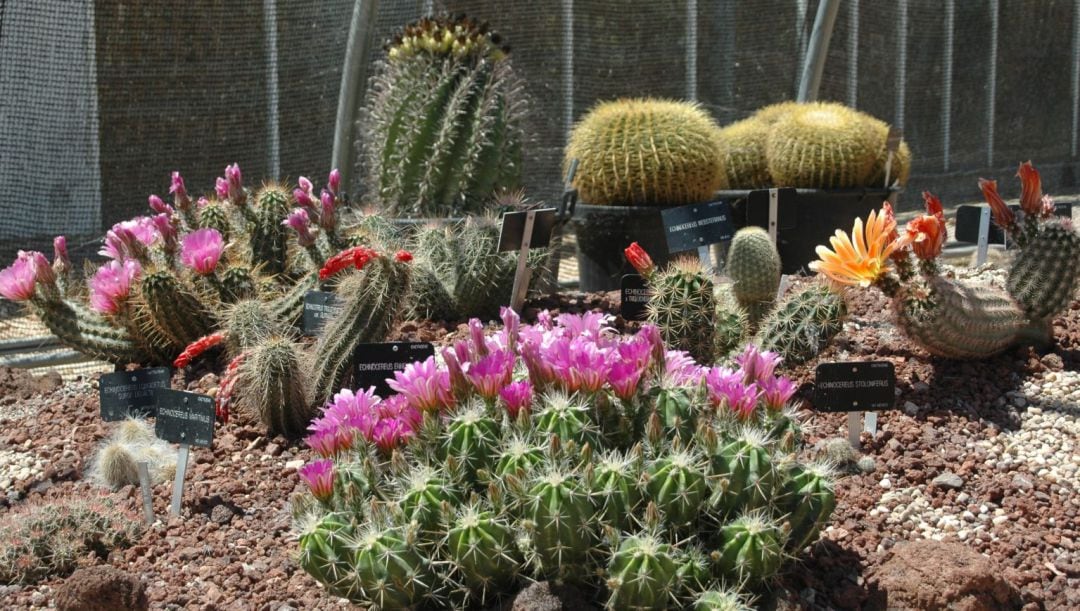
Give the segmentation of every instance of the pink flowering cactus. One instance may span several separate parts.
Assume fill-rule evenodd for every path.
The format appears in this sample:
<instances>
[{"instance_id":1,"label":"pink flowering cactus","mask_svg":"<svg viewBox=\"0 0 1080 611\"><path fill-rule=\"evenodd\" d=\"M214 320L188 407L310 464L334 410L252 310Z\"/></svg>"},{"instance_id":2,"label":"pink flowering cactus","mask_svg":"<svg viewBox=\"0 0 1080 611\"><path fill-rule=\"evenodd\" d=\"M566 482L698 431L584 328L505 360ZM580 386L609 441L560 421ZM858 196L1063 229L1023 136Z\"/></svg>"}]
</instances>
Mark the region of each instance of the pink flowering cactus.
<instances>
[{"instance_id":1,"label":"pink flowering cactus","mask_svg":"<svg viewBox=\"0 0 1080 611\"><path fill-rule=\"evenodd\" d=\"M332 461L324 459L313 462L305 465L298 470L301 477L309 487L314 497L320 501L327 502L332 498L334 489L334 466Z\"/></svg>"},{"instance_id":2,"label":"pink flowering cactus","mask_svg":"<svg viewBox=\"0 0 1080 611\"><path fill-rule=\"evenodd\" d=\"M123 261L111 261L100 267L88 282L90 291L90 304L93 309L104 314L114 315L119 313L124 307L130 294L131 286L134 281L141 273L141 266L136 260L130 259Z\"/></svg>"},{"instance_id":3,"label":"pink flowering cactus","mask_svg":"<svg viewBox=\"0 0 1080 611\"><path fill-rule=\"evenodd\" d=\"M323 457L335 456L353 446L358 435L387 454L413 436L422 421L421 412L410 405L405 395L398 394L383 400L376 393L372 386L366 391L358 393L345 389L336 394L324 409L322 415L313 421L309 428L311 432L305 442Z\"/></svg>"},{"instance_id":4,"label":"pink flowering cactus","mask_svg":"<svg viewBox=\"0 0 1080 611\"><path fill-rule=\"evenodd\" d=\"M161 236L153 220L145 215L115 224L106 234L103 247L99 254L114 260L121 260L131 258L138 258L150 247L157 243Z\"/></svg>"},{"instance_id":5,"label":"pink flowering cactus","mask_svg":"<svg viewBox=\"0 0 1080 611\"><path fill-rule=\"evenodd\" d=\"M422 362L418 362L407 365L404 372L394 372L394 379L387 379L390 388L406 397L409 406L422 412L436 412L451 406L454 401L453 396L450 391L450 376L448 371L440 370L433 356Z\"/></svg>"},{"instance_id":6,"label":"pink flowering cactus","mask_svg":"<svg viewBox=\"0 0 1080 611\"><path fill-rule=\"evenodd\" d=\"M0 294L11 301L25 301L30 299L34 296L37 279L37 264L32 258L23 256L22 252L10 266L0 271Z\"/></svg>"}]
</instances>

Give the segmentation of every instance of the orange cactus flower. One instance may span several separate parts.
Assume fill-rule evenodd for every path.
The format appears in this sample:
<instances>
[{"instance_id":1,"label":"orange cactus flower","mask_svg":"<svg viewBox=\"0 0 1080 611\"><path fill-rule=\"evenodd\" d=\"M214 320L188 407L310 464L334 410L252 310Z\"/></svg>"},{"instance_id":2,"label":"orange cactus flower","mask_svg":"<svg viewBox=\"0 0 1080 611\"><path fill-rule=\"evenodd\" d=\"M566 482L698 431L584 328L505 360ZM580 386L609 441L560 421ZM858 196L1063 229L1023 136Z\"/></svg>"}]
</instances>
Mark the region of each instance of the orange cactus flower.
<instances>
[{"instance_id":1,"label":"orange cactus flower","mask_svg":"<svg viewBox=\"0 0 1080 611\"><path fill-rule=\"evenodd\" d=\"M1041 178L1039 173L1032 165L1030 161L1020 164L1017 176L1021 179L1022 187L1022 191L1020 202L1022 210L1027 214L1035 216L1040 214L1042 207L1042 199Z\"/></svg>"},{"instance_id":2,"label":"orange cactus flower","mask_svg":"<svg viewBox=\"0 0 1080 611\"><path fill-rule=\"evenodd\" d=\"M941 218L933 214L920 215L908 223L906 229L909 241L916 256L924 260L933 260L941 253L946 240L947 234L945 225Z\"/></svg>"},{"instance_id":3,"label":"orange cactus flower","mask_svg":"<svg viewBox=\"0 0 1080 611\"><path fill-rule=\"evenodd\" d=\"M890 239L896 229L896 221L889 216L887 208L880 211L871 212L864 227L861 217L855 220L850 238L843 230L838 230L830 240L833 250L825 246L818 246L816 250L820 260L810 263L811 269L825 275L832 280L841 284L867 287L884 276L888 269L887 260L900 245L903 238Z\"/></svg>"},{"instance_id":4,"label":"orange cactus flower","mask_svg":"<svg viewBox=\"0 0 1080 611\"><path fill-rule=\"evenodd\" d=\"M939 198L930 192L925 190L922 195L926 207L927 213L936 217L940 220L944 222L944 215L943 206Z\"/></svg>"},{"instance_id":5,"label":"orange cactus flower","mask_svg":"<svg viewBox=\"0 0 1080 611\"><path fill-rule=\"evenodd\" d=\"M979 178L979 185L984 197L989 204L996 224L1004 229L1012 229L1015 223L1015 216L1002 199L997 191L997 185L996 181Z\"/></svg>"}]
</instances>

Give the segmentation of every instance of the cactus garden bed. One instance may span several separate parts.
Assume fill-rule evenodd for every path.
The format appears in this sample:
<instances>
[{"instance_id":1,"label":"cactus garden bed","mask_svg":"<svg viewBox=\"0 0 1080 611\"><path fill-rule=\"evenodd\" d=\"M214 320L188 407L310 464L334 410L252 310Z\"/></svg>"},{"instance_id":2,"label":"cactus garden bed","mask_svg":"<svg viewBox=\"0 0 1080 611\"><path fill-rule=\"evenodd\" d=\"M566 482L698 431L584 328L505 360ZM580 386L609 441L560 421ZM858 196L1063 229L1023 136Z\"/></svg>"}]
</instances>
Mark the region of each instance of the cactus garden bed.
<instances>
[{"instance_id":1,"label":"cactus garden bed","mask_svg":"<svg viewBox=\"0 0 1080 611\"><path fill-rule=\"evenodd\" d=\"M887 319L885 297L866 291L851 298L851 318L823 354L790 372L798 383L810 382L816 362L874 357L895 363L898 381L897 409L882 413L877 436L864 435L862 455L847 454L835 439L844 437L844 416L806 411L805 458L821 452L844 463L846 472L836 483L837 507L820 540L787 565L760 603L785 608L879 608L887 604L928 607L938 604L973 605L965 608L1076 608L1080 603L1080 565L1076 560L1080 540L1077 442L1080 435L1080 301L1054 321L1055 342L1051 350L1014 349L989 360L964 363L935 358L906 342ZM266 435L263 426L234 421L219 427L213 450L195 449L189 470L181 518L167 518L169 485L155 487L155 511L160 521L113 549L75 553L74 565L109 565L143 581L151 608L305 609L349 607L345 601L331 596L296 564L297 541L290 513L290 495L306 488L295 470L314 456L304 444ZM9 483L0 498L2 520L39 502L51 505L103 495L136 522L142 507L136 487L105 493L88 481L89 459L110 428L100 421L94 380L77 381L57 388L13 373L6 378L0 417L0 480ZM938 573L911 564L948 562L957 549L915 551L907 542L935 539L990 558L951 575L949 587L928 584ZM63 577L47 577L37 585L3 587L2 596L10 608L47 607L65 586ZM613 308L614 293L550 298L527 309L526 321L542 306L569 311ZM394 337L445 342L467 335L467 329L404 322ZM189 371L184 385L211 392L217 385L216 371ZM535 585L514 609L545 608ZM584 598L566 599L566 609L582 608Z\"/></svg>"}]
</instances>

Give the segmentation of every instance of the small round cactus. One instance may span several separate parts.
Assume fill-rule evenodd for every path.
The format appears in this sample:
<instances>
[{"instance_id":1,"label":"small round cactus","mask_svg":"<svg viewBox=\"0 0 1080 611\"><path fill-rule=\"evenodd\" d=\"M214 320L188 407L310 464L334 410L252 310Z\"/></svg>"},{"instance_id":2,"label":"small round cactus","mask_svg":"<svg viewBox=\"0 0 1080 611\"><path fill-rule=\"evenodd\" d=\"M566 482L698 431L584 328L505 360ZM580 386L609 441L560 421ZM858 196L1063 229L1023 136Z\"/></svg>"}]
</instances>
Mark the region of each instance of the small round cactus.
<instances>
[{"instance_id":1,"label":"small round cactus","mask_svg":"<svg viewBox=\"0 0 1080 611\"><path fill-rule=\"evenodd\" d=\"M739 517L722 527L720 532L721 546L715 553L715 564L721 574L739 582L757 584L775 575L779 570L784 558L784 546L787 538L782 526L762 512L752 512Z\"/></svg>"},{"instance_id":2,"label":"small round cactus","mask_svg":"<svg viewBox=\"0 0 1080 611\"><path fill-rule=\"evenodd\" d=\"M679 553L673 546L652 533L641 533L624 538L611 556L607 567L608 573L607 585L610 593L606 608L611 610L660 611L670 608L675 602L674 594L677 577Z\"/></svg>"},{"instance_id":3,"label":"small round cactus","mask_svg":"<svg viewBox=\"0 0 1080 611\"><path fill-rule=\"evenodd\" d=\"M763 316L772 308L781 278L781 261L775 245L767 232L759 227L747 227L737 231L729 247L725 271L732 280L732 291L740 306L747 312L751 329L755 328Z\"/></svg>"}]
</instances>

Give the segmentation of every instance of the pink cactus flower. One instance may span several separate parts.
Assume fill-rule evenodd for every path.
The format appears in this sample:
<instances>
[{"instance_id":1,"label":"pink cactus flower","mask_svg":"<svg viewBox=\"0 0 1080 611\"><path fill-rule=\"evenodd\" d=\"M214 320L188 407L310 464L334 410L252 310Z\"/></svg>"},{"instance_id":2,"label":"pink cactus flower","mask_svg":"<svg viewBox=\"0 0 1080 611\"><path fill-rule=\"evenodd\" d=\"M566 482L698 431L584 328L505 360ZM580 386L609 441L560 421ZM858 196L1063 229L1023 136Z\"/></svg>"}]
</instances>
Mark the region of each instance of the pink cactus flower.
<instances>
[{"instance_id":1,"label":"pink cactus flower","mask_svg":"<svg viewBox=\"0 0 1080 611\"><path fill-rule=\"evenodd\" d=\"M500 317L504 326L501 332L501 344L506 348L512 351L516 351L520 326L520 316L511 308L503 306L500 309Z\"/></svg>"},{"instance_id":2,"label":"pink cactus flower","mask_svg":"<svg viewBox=\"0 0 1080 611\"><path fill-rule=\"evenodd\" d=\"M229 183L224 177L217 177L215 183L215 194L219 200L226 201L229 199Z\"/></svg>"},{"instance_id":3,"label":"pink cactus flower","mask_svg":"<svg viewBox=\"0 0 1080 611\"><path fill-rule=\"evenodd\" d=\"M174 213L174 209L163 201L159 196L151 194L148 198L148 203L151 210L157 214L164 214L171 215Z\"/></svg>"},{"instance_id":4,"label":"pink cactus flower","mask_svg":"<svg viewBox=\"0 0 1080 611\"><path fill-rule=\"evenodd\" d=\"M394 448L401 446L409 439L414 436L415 432L407 423L399 419L387 419L379 421L375 426L370 441L385 454L390 454Z\"/></svg>"},{"instance_id":5,"label":"pink cactus flower","mask_svg":"<svg viewBox=\"0 0 1080 611\"><path fill-rule=\"evenodd\" d=\"M335 458L352 447L356 432L353 428L346 427L341 427L334 429L327 429L314 432L305 438L305 443L322 458Z\"/></svg>"},{"instance_id":6,"label":"pink cactus flower","mask_svg":"<svg viewBox=\"0 0 1080 611\"><path fill-rule=\"evenodd\" d=\"M510 383L514 361L513 353L503 350L497 350L481 358L470 366L465 374L480 396L487 400L494 400L502 388Z\"/></svg>"},{"instance_id":7,"label":"pink cactus flower","mask_svg":"<svg viewBox=\"0 0 1080 611\"><path fill-rule=\"evenodd\" d=\"M734 388L744 388L743 376L742 372L723 367L713 367L707 371L704 379L706 391L713 405L719 407L727 401Z\"/></svg>"},{"instance_id":8,"label":"pink cactus flower","mask_svg":"<svg viewBox=\"0 0 1080 611\"><path fill-rule=\"evenodd\" d=\"M433 355L422 362L415 362L407 365L404 371L395 371L393 379L386 379L390 388L406 397L409 406L421 411L435 412L448 407L453 403L453 397L450 390L450 375L448 371L440 370Z\"/></svg>"},{"instance_id":9,"label":"pink cactus flower","mask_svg":"<svg viewBox=\"0 0 1080 611\"><path fill-rule=\"evenodd\" d=\"M776 367L780 362L780 355L770 351L762 351L753 344L748 344L740 355L734 358L744 375L744 382L748 383L762 381L771 377Z\"/></svg>"},{"instance_id":10,"label":"pink cactus flower","mask_svg":"<svg viewBox=\"0 0 1080 611\"><path fill-rule=\"evenodd\" d=\"M704 368L698 365L690 355L684 351L669 350L665 352L662 361L665 367L664 376L670 383L680 386L695 386L701 383L706 372Z\"/></svg>"},{"instance_id":11,"label":"pink cactus flower","mask_svg":"<svg viewBox=\"0 0 1080 611\"><path fill-rule=\"evenodd\" d=\"M169 191L174 197L174 204L178 209L185 210L189 208L191 204L191 199L186 190L184 180L178 170L171 173L171 182Z\"/></svg>"},{"instance_id":12,"label":"pink cactus flower","mask_svg":"<svg viewBox=\"0 0 1080 611\"><path fill-rule=\"evenodd\" d=\"M516 419L523 409L526 414L530 412L534 394L532 384L526 380L522 380L508 384L499 391L499 396L511 419Z\"/></svg>"},{"instance_id":13,"label":"pink cactus flower","mask_svg":"<svg viewBox=\"0 0 1080 611\"><path fill-rule=\"evenodd\" d=\"M298 184L300 189L304 192L308 194L314 193L313 192L314 187L312 182L308 178L304 176L300 176L298 180Z\"/></svg>"},{"instance_id":14,"label":"pink cactus flower","mask_svg":"<svg viewBox=\"0 0 1080 611\"><path fill-rule=\"evenodd\" d=\"M197 208L201 210L203 208L210 204L210 200L205 197L200 197L197 202Z\"/></svg>"},{"instance_id":15,"label":"pink cactus flower","mask_svg":"<svg viewBox=\"0 0 1080 611\"><path fill-rule=\"evenodd\" d=\"M214 228L203 228L190 233L185 236L182 244L181 259L184 265L192 269L200 275L212 274L215 270L224 249L224 241L220 233Z\"/></svg>"},{"instance_id":16,"label":"pink cactus flower","mask_svg":"<svg viewBox=\"0 0 1080 611\"><path fill-rule=\"evenodd\" d=\"M246 194L243 189L242 182L242 177L241 170L236 162L231 165L226 167L225 172L225 177L227 181L228 197L234 203L243 203L246 199Z\"/></svg>"},{"instance_id":17,"label":"pink cactus flower","mask_svg":"<svg viewBox=\"0 0 1080 611\"><path fill-rule=\"evenodd\" d=\"M168 253L174 253L177 245L177 228L174 222L174 217L170 214L157 214L151 219L158 233L161 237L164 250Z\"/></svg>"},{"instance_id":18,"label":"pink cactus flower","mask_svg":"<svg viewBox=\"0 0 1080 611\"><path fill-rule=\"evenodd\" d=\"M651 347L651 361L655 363L663 363L666 350L659 328L655 325L651 324L643 324L636 336L646 341Z\"/></svg>"},{"instance_id":19,"label":"pink cactus flower","mask_svg":"<svg viewBox=\"0 0 1080 611\"><path fill-rule=\"evenodd\" d=\"M762 398L767 409L771 411L777 411L782 409L796 392L797 388L793 381L785 377L774 377L758 383L762 390Z\"/></svg>"},{"instance_id":20,"label":"pink cactus flower","mask_svg":"<svg viewBox=\"0 0 1080 611\"><path fill-rule=\"evenodd\" d=\"M297 243L302 247L306 248L313 245L316 240L316 236L310 232L310 218L306 210L302 208L295 208L288 216L286 220L282 222L282 225L292 228L297 234Z\"/></svg>"},{"instance_id":21,"label":"pink cactus flower","mask_svg":"<svg viewBox=\"0 0 1080 611\"><path fill-rule=\"evenodd\" d=\"M25 301L31 299L35 292L37 275L35 263L30 258L19 256L11 265L0 271L0 295L12 301Z\"/></svg>"},{"instance_id":22,"label":"pink cactus flower","mask_svg":"<svg viewBox=\"0 0 1080 611\"><path fill-rule=\"evenodd\" d=\"M334 487L334 466L332 461L324 459L312 462L300 468L299 474L309 487L315 498L322 502L327 502L333 497Z\"/></svg>"},{"instance_id":23,"label":"pink cactus flower","mask_svg":"<svg viewBox=\"0 0 1080 611\"><path fill-rule=\"evenodd\" d=\"M91 307L100 313L113 315L121 311L129 296L132 282L141 274L141 267L137 260L130 259L122 261L111 261L100 267L89 281Z\"/></svg>"},{"instance_id":24,"label":"pink cactus flower","mask_svg":"<svg viewBox=\"0 0 1080 611\"><path fill-rule=\"evenodd\" d=\"M97 253L115 260L136 257L158 241L161 237L152 219L146 216L141 216L115 224L106 234L103 249Z\"/></svg>"},{"instance_id":25,"label":"pink cactus flower","mask_svg":"<svg viewBox=\"0 0 1080 611\"><path fill-rule=\"evenodd\" d=\"M306 209L315 209L315 202L313 196L308 192L298 188L293 190L294 199L295 199L298 205Z\"/></svg>"},{"instance_id":26,"label":"pink cactus flower","mask_svg":"<svg viewBox=\"0 0 1080 611\"><path fill-rule=\"evenodd\" d=\"M636 363L631 361L621 361L612 365L608 373L607 381L617 397L624 401L630 401L636 393L638 389L644 369L643 367Z\"/></svg>"},{"instance_id":27,"label":"pink cactus flower","mask_svg":"<svg viewBox=\"0 0 1080 611\"><path fill-rule=\"evenodd\" d=\"M587 339L579 336L570 343L570 375L572 379L571 385L576 389L589 393L594 393L600 390L607 378L611 365L608 360L608 352Z\"/></svg>"},{"instance_id":28,"label":"pink cactus flower","mask_svg":"<svg viewBox=\"0 0 1080 611\"><path fill-rule=\"evenodd\" d=\"M335 201L333 196L330 192L323 190L320 197L321 208L319 216L319 223L322 228L327 229L333 229L336 223L335 208Z\"/></svg>"},{"instance_id":29,"label":"pink cactus flower","mask_svg":"<svg viewBox=\"0 0 1080 611\"><path fill-rule=\"evenodd\" d=\"M331 193L336 196L341 194L341 181L342 179L340 170L335 168L329 173L328 182L328 187Z\"/></svg>"},{"instance_id":30,"label":"pink cactus flower","mask_svg":"<svg viewBox=\"0 0 1080 611\"><path fill-rule=\"evenodd\" d=\"M54 251L53 268L56 273L65 273L71 269L71 263L69 259L65 235L55 236L53 241Z\"/></svg>"}]
</instances>

